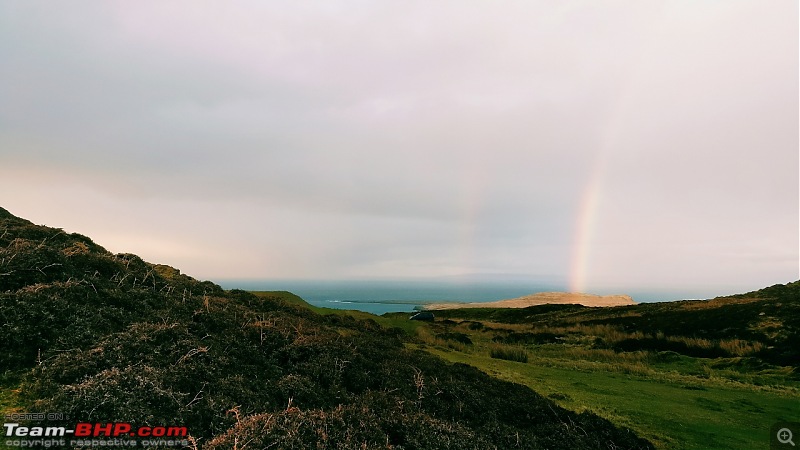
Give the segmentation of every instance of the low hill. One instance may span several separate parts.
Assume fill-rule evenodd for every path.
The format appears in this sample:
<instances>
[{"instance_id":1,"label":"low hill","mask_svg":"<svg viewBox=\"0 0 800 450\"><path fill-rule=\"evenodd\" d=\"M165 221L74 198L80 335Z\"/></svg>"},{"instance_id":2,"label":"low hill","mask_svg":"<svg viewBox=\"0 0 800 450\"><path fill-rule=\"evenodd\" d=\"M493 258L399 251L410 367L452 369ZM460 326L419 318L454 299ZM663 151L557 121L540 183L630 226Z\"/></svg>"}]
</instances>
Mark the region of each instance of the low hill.
<instances>
[{"instance_id":1,"label":"low hill","mask_svg":"<svg viewBox=\"0 0 800 450\"><path fill-rule=\"evenodd\" d=\"M425 310L436 310L470 308L522 308L539 305L550 304L575 304L590 307L606 307L632 305L635 303L631 297L626 295L597 295L581 293L557 292L541 292L513 299L503 300L492 302L457 303L445 303L429 304L424 307Z\"/></svg>"},{"instance_id":2,"label":"low hill","mask_svg":"<svg viewBox=\"0 0 800 450\"><path fill-rule=\"evenodd\" d=\"M774 365L800 367L800 280L786 284L780 284L743 294L706 300L691 300L640 304L610 308L589 308L578 305L548 304L516 309L471 308L440 310L435 314L441 318L456 318L531 325L546 330L557 328L570 329L580 326L597 329L595 346L604 346L620 351L652 350L657 351L672 351L692 356L707 357L748 356Z\"/></svg>"},{"instance_id":3,"label":"low hill","mask_svg":"<svg viewBox=\"0 0 800 450\"><path fill-rule=\"evenodd\" d=\"M212 282L196 280L169 266L149 263L132 254L113 254L83 235L34 224L0 209L0 370L5 375L2 399L13 398L13 404L3 403L4 413L19 411L62 412L70 421L52 425L69 426L79 422L131 422L135 426L185 425L190 435L189 447L209 449L273 448L278 449L332 448L341 449L492 449L496 448L561 449L650 449L652 444L594 414L569 412L524 386L498 380L464 364L449 364L424 352L408 350L402 329L384 329L373 321L338 315L319 315L299 305L300 300L286 291L257 296L240 290L225 291Z\"/></svg>"}]
</instances>

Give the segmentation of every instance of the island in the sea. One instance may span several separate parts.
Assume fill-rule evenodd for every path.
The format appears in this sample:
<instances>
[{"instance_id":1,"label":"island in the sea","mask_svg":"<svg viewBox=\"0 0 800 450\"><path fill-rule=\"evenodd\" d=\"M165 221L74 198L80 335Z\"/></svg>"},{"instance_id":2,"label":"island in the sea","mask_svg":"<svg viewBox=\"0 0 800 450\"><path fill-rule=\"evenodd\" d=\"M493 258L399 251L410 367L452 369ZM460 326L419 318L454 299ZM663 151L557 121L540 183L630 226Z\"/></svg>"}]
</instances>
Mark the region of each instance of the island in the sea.
<instances>
[{"instance_id":1,"label":"island in the sea","mask_svg":"<svg viewBox=\"0 0 800 450\"><path fill-rule=\"evenodd\" d=\"M558 292L542 292L516 298L491 302L451 303L439 303L424 305L423 310L436 310L470 308L522 308L539 305L548 304L577 304L590 307L606 307L636 305L636 303L629 295L599 295L580 293Z\"/></svg>"}]
</instances>

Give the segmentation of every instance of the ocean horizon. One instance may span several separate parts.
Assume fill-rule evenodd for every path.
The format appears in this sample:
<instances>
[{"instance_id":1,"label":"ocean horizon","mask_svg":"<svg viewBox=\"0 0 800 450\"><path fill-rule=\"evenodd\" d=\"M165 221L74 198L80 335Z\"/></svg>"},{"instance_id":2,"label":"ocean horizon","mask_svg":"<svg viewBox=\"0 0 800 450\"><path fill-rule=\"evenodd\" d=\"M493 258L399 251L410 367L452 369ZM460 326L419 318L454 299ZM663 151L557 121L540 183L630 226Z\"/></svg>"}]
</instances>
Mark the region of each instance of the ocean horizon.
<instances>
[{"instance_id":1,"label":"ocean horizon","mask_svg":"<svg viewBox=\"0 0 800 450\"><path fill-rule=\"evenodd\" d=\"M540 292L562 292L570 290L565 285L517 281L482 281L416 280L225 280L217 282L225 289L240 289L250 291L288 291L299 296L313 306L329 308L357 310L379 315L390 312L413 312L427 304L449 302L488 302L516 298ZM650 302L700 298L710 298L715 295L702 297L688 293L672 292L638 291L632 292L588 292L599 295L614 294L630 295L636 302Z\"/></svg>"}]
</instances>

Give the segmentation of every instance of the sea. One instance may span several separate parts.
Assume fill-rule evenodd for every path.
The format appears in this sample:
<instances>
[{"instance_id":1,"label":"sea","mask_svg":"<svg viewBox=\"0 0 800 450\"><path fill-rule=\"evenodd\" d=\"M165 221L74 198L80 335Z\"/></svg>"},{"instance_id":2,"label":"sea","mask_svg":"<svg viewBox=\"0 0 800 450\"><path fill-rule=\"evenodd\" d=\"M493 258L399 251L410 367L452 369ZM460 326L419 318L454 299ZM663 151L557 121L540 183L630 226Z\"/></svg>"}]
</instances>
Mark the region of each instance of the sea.
<instances>
[{"instance_id":1,"label":"sea","mask_svg":"<svg viewBox=\"0 0 800 450\"><path fill-rule=\"evenodd\" d=\"M332 280L229 280L217 282L225 289L241 289L251 291L289 291L299 296L312 305L327 308L358 310L378 315L390 312L412 312L432 303L455 302L488 302L515 298L539 292L567 291L564 285L538 283L518 281L469 281L471 282L431 280L362 280L354 281ZM639 292L635 294L624 292L597 292L597 294L627 294L632 296L636 302L681 299L678 294Z\"/></svg>"}]
</instances>

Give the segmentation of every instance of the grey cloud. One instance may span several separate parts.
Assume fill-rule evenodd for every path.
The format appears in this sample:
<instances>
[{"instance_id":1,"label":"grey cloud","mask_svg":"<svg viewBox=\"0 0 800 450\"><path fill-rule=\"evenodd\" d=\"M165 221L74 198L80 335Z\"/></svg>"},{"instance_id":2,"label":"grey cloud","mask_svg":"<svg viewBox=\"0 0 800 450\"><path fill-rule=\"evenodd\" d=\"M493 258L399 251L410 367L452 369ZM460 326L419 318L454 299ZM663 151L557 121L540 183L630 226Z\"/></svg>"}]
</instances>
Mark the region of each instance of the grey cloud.
<instances>
[{"instance_id":1,"label":"grey cloud","mask_svg":"<svg viewBox=\"0 0 800 450\"><path fill-rule=\"evenodd\" d=\"M568 279L587 192L596 188L599 202L593 217L586 286L659 284L666 273L690 283L714 262L720 268L707 274L718 286L731 280L797 277L797 264L785 259L797 255L797 41L796 4L764 8L753 2L701 5L679 2L568 3L532 2L489 7L476 3L277 3L195 4L176 2L49 3L4 3L0 12L0 177L25 185L18 195L2 200L31 211L68 191L97 193L97 201L157 211L164 229L143 227L164 242L181 232L184 246L223 251L202 241L204 230L245 251L247 276L327 277L431 271L451 275L461 271L552 273ZM117 241L136 232L99 210L94 217L98 229ZM187 257L188 268L212 276L237 270ZM201 211L216 209L247 220L200 221ZM52 224L82 220L52 205ZM779 261L754 268L735 261ZM267 257L274 253L285 257L282 266ZM687 261L705 259L702 267Z\"/></svg>"}]
</instances>

